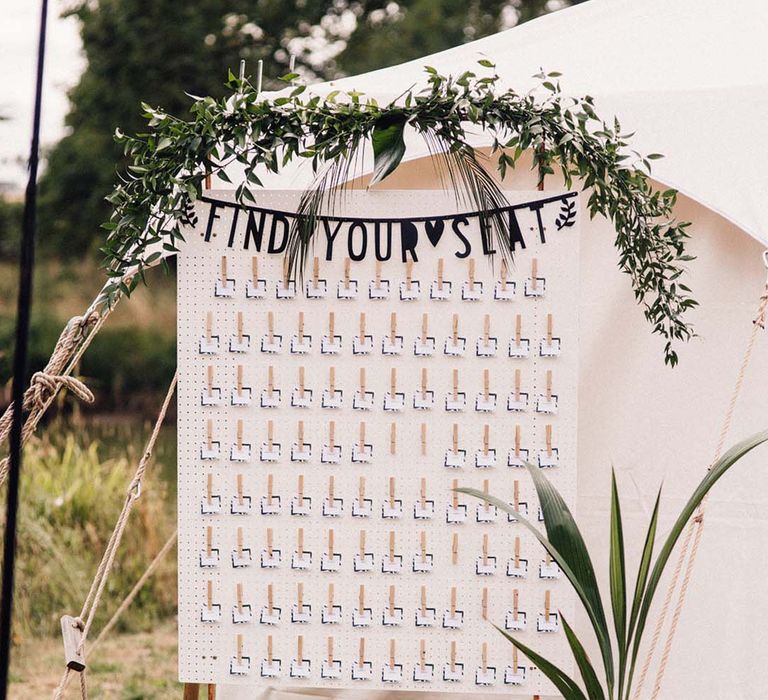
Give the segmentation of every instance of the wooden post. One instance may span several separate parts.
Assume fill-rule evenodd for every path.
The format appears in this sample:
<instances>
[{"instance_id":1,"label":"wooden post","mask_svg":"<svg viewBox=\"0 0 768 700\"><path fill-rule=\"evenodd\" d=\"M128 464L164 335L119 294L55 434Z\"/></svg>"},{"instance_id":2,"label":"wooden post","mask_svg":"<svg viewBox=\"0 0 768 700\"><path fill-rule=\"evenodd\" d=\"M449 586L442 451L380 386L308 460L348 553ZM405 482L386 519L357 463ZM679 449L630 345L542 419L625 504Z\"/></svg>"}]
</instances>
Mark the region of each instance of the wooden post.
<instances>
[{"instance_id":1,"label":"wooden post","mask_svg":"<svg viewBox=\"0 0 768 700\"><path fill-rule=\"evenodd\" d=\"M183 700L198 700L199 694L200 684L196 683L185 683L183 689Z\"/></svg>"},{"instance_id":2,"label":"wooden post","mask_svg":"<svg viewBox=\"0 0 768 700\"><path fill-rule=\"evenodd\" d=\"M208 684L207 689L208 700L216 700L216 685L214 684Z\"/></svg>"}]
</instances>

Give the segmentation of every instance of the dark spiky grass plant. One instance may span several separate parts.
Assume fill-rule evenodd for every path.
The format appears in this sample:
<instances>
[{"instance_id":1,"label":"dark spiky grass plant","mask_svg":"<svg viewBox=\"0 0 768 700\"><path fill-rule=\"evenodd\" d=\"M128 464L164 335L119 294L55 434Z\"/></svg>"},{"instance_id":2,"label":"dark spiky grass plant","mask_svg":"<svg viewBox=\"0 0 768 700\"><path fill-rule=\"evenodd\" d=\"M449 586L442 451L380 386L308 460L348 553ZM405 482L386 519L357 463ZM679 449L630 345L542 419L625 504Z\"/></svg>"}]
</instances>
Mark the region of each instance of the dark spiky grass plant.
<instances>
[{"instance_id":1,"label":"dark spiky grass plant","mask_svg":"<svg viewBox=\"0 0 768 700\"><path fill-rule=\"evenodd\" d=\"M527 467L534 483L543 515L546 534L542 533L528 520L503 500L475 489L462 488L458 491L486 501L512 516L534 535L560 568L574 590L587 614L600 651L603 669L600 673L586 652L585 645L560 612L563 629L581 678L581 685L560 668L502 629L496 628L541 670L566 700L630 700L637 658L651 607L663 573L680 535L709 490L739 459L768 439L768 431L762 431L740 442L727 451L709 470L685 505L653 560L656 539L661 489L658 493L641 553L633 590L628 589L621 508L614 474L612 478L611 499L609 570L610 606L614 623L611 630L590 554L578 527L565 501L540 469L528 463Z\"/></svg>"}]
</instances>

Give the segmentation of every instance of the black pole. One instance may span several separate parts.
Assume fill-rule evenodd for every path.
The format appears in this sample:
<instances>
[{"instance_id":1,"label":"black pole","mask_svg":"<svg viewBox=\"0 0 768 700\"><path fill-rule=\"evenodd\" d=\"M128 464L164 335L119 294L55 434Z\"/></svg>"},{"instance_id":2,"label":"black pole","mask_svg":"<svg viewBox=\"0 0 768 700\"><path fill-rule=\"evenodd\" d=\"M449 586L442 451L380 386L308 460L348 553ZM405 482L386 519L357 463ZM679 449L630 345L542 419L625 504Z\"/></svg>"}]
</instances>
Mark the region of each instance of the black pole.
<instances>
[{"instance_id":1,"label":"black pole","mask_svg":"<svg viewBox=\"0 0 768 700\"><path fill-rule=\"evenodd\" d=\"M0 611L0 700L5 700L7 696L9 671L15 565L17 519L22 446L23 413L22 408L28 361L28 341L32 295L32 282L34 262L34 244L36 221L37 178L39 155L39 143L48 0L42 0L39 34L33 127L29 163L29 175L25 197L20 248L19 281L13 373L12 398L14 408L10 435L7 504L4 538L4 549Z\"/></svg>"}]
</instances>

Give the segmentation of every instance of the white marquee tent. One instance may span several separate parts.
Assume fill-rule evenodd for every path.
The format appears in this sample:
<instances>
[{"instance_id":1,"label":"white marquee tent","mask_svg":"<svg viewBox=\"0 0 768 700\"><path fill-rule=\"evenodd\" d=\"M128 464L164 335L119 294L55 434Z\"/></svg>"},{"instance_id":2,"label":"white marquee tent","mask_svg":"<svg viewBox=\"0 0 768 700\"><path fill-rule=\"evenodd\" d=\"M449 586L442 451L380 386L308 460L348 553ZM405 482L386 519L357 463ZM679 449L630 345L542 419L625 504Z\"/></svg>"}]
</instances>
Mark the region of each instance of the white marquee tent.
<instances>
[{"instance_id":1,"label":"white marquee tent","mask_svg":"<svg viewBox=\"0 0 768 700\"><path fill-rule=\"evenodd\" d=\"M626 131L637 131L632 144L642 152L661 152L667 157L654 163L654 179L682 191L677 216L693 222L691 250L698 258L690 267L690 283L701 308L692 316L700 336L682 349L679 368L664 367L659 339L653 337L632 297L628 279L617 271L611 224L599 219L582 227L580 324L581 328L578 517L590 545L605 554L595 564L606 574L610 467L616 467L630 528L629 545L638 547L659 484L664 480L663 531L710 463L765 279L761 243L768 243L768 172L761 161L768 153L768 75L767 70L768 3L757 0L593 0L488 38L398 66L311 87L316 94L355 89L383 102L424 81L423 65L456 75L486 57L495 63L504 85L522 92L534 86L532 75L540 69L561 71L564 93L595 96L600 115L617 115ZM715 488L708 511L706 530L660 698L682 699L761 698L768 696L767 599L763 582L768 576L768 450L754 452ZM768 338L760 335L729 439L735 440L768 425ZM422 145L411 141L405 163L380 186L398 189L427 189L439 186ZM293 169L268 182L281 190L307 185L309 170ZM536 176L518 171L507 187L532 190ZM221 687L220 697L243 700L254 694ZM268 697L289 699L296 695L275 693Z\"/></svg>"}]
</instances>

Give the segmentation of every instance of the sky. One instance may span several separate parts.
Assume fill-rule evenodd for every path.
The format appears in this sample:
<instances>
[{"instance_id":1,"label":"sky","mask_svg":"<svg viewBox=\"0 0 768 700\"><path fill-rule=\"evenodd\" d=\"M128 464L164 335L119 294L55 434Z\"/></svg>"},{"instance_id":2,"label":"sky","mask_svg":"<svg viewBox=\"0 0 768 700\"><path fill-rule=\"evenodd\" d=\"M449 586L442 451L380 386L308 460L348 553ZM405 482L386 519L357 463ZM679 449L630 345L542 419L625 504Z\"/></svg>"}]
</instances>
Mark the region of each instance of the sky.
<instances>
[{"instance_id":1,"label":"sky","mask_svg":"<svg viewBox=\"0 0 768 700\"><path fill-rule=\"evenodd\" d=\"M0 183L9 183L22 190L26 181L26 161L29 153L33 113L34 87L40 7L40 0L3 0L3 18L0 24L0 115L8 117L7 121L0 121ZM68 109L66 91L76 83L84 64L76 20L59 18L63 5L62 0L50 0L44 79L43 106L41 128L41 139L44 149L54 144L65 132L64 120Z\"/></svg>"}]
</instances>

